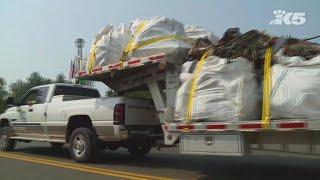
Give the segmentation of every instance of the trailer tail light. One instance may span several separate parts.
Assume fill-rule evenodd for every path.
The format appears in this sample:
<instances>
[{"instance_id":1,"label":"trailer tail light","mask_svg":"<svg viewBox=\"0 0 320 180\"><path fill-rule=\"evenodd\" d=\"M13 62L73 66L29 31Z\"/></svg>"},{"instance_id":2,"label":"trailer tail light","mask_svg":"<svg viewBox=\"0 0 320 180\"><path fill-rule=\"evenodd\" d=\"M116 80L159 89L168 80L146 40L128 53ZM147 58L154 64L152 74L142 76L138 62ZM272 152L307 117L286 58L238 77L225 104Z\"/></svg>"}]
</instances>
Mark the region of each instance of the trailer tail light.
<instances>
[{"instance_id":1,"label":"trailer tail light","mask_svg":"<svg viewBox=\"0 0 320 180\"><path fill-rule=\"evenodd\" d=\"M113 118L114 124L119 125L124 125L125 123L125 104L116 104L114 110L114 116Z\"/></svg>"}]
</instances>

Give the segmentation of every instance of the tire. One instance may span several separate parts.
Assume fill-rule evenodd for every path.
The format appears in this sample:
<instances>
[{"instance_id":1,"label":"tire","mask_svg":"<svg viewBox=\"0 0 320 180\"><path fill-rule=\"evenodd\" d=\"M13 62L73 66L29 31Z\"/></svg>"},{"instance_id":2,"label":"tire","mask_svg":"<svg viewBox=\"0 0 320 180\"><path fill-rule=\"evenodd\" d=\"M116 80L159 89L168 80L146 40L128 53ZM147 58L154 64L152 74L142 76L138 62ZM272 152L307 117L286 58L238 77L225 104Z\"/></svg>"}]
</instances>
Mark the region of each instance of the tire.
<instances>
[{"instance_id":1,"label":"tire","mask_svg":"<svg viewBox=\"0 0 320 180\"><path fill-rule=\"evenodd\" d=\"M128 144L127 145L128 152L130 153L132 157L137 158L141 158L146 156L150 151L152 146L151 143L148 138L142 138L140 139L135 139L129 140Z\"/></svg>"},{"instance_id":2,"label":"tire","mask_svg":"<svg viewBox=\"0 0 320 180\"><path fill-rule=\"evenodd\" d=\"M70 150L71 156L74 160L78 162L85 163L94 160L97 153L96 149L96 137L92 131L88 128L76 128L72 133L70 140Z\"/></svg>"},{"instance_id":3,"label":"tire","mask_svg":"<svg viewBox=\"0 0 320 180\"><path fill-rule=\"evenodd\" d=\"M64 144L62 143L58 143L52 142L50 143L53 150L62 150L62 148Z\"/></svg>"},{"instance_id":4,"label":"tire","mask_svg":"<svg viewBox=\"0 0 320 180\"><path fill-rule=\"evenodd\" d=\"M14 149L16 145L16 140L9 139L10 132L10 128L8 127L3 127L1 128L0 129L0 150L3 151L10 151L14 150Z\"/></svg>"}]
</instances>

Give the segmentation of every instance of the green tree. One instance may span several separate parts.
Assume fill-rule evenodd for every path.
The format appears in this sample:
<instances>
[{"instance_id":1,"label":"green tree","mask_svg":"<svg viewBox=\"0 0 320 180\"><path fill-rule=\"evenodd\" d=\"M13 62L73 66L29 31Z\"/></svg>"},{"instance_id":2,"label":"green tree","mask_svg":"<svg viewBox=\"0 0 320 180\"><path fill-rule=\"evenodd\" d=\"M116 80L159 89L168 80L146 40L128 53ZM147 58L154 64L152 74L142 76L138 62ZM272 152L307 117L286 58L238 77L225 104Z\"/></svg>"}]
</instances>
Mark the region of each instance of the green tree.
<instances>
[{"instance_id":1,"label":"green tree","mask_svg":"<svg viewBox=\"0 0 320 180\"><path fill-rule=\"evenodd\" d=\"M15 100L19 100L26 91L28 90L29 86L24 81L19 79L15 82L10 84L9 86L10 96L14 97Z\"/></svg>"},{"instance_id":2,"label":"green tree","mask_svg":"<svg viewBox=\"0 0 320 180\"><path fill-rule=\"evenodd\" d=\"M15 82L14 82L9 85L10 95L14 97L14 99L18 100L31 88L37 86L53 83L53 80L44 77L40 75L41 74L37 72L33 72L25 79L27 80L22 80L20 79Z\"/></svg>"},{"instance_id":3,"label":"green tree","mask_svg":"<svg viewBox=\"0 0 320 180\"><path fill-rule=\"evenodd\" d=\"M30 88L37 86L53 83L53 80L49 79L50 78L46 78L42 76L41 76L39 72L32 72L26 80L27 86L28 84Z\"/></svg>"},{"instance_id":4,"label":"green tree","mask_svg":"<svg viewBox=\"0 0 320 180\"><path fill-rule=\"evenodd\" d=\"M36 72L32 72L26 79L27 80L22 80L20 79L15 82L14 82L9 85L10 95L14 97L14 99L18 100L31 88L37 86L49 84L54 83L71 83L71 81L66 80L65 76L62 74L58 74L55 79L56 80L51 80L53 79L43 77L40 73Z\"/></svg>"},{"instance_id":5,"label":"green tree","mask_svg":"<svg viewBox=\"0 0 320 180\"><path fill-rule=\"evenodd\" d=\"M2 78L0 78L0 113L2 113L5 109L5 99L7 96L7 91L5 91L5 80Z\"/></svg>"},{"instance_id":6,"label":"green tree","mask_svg":"<svg viewBox=\"0 0 320 180\"><path fill-rule=\"evenodd\" d=\"M61 73L57 75L55 79L55 83L73 83L71 81L67 80L66 79L65 75Z\"/></svg>"},{"instance_id":7,"label":"green tree","mask_svg":"<svg viewBox=\"0 0 320 180\"><path fill-rule=\"evenodd\" d=\"M24 80L20 80L22 79L17 80L9 85L10 96L14 97L14 98L16 101L20 100L23 95L31 88L37 86L55 83L72 83L72 82L66 79L65 75L61 73L56 76L55 79L46 78L42 76L39 72L33 72Z\"/></svg>"},{"instance_id":8,"label":"green tree","mask_svg":"<svg viewBox=\"0 0 320 180\"><path fill-rule=\"evenodd\" d=\"M106 91L105 94L106 97L114 97L118 96L117 92L110 89Z\"/></svg>"}]
</instances>

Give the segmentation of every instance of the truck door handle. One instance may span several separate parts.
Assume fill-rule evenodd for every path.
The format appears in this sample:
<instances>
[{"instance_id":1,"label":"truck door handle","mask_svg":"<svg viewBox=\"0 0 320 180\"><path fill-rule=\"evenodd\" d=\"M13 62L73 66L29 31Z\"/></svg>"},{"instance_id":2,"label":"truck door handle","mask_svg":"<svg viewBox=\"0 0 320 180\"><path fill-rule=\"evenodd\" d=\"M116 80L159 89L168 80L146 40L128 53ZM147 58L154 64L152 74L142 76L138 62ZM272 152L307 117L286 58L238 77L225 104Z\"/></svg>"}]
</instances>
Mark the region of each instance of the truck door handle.
<instances>
[{"instance_id":1,"label":"truck door handle","mask_svg":"<svg viewBox=\"0 0 320 180\"><path fill-rule=\"evenodd\" d=\"M32 112L33 112L33 109L30 109L27 111Z\"/></svg>"}]
</instances>

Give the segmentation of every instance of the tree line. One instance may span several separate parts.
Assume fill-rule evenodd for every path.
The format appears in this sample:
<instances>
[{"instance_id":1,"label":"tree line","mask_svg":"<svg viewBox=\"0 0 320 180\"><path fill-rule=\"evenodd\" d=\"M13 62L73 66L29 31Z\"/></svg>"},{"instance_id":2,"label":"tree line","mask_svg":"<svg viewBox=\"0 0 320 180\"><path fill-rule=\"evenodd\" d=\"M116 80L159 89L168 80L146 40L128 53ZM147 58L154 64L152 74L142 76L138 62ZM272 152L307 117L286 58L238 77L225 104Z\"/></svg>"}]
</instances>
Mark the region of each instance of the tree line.
<instances>
[{"instance_id":1,"label":"tree line","mask_svg":"<svg viewBox=\"0 0 320 180\"><path fill-rule=\"evenodd\" d=\"M6 107L5 100L7 97L12 96L15 100L19 100L30 88L37 86L54 83L71 83L71 81L67 80L65 76L62 74L58 74L55 79L53 79L47 78L43 76L38 72L33 72L24 80L20 79L15 81L15 82L10 83L6 89L6 83L5 79L0 77L0 114L4 111Z\"/></svg>"}]
</instances>

